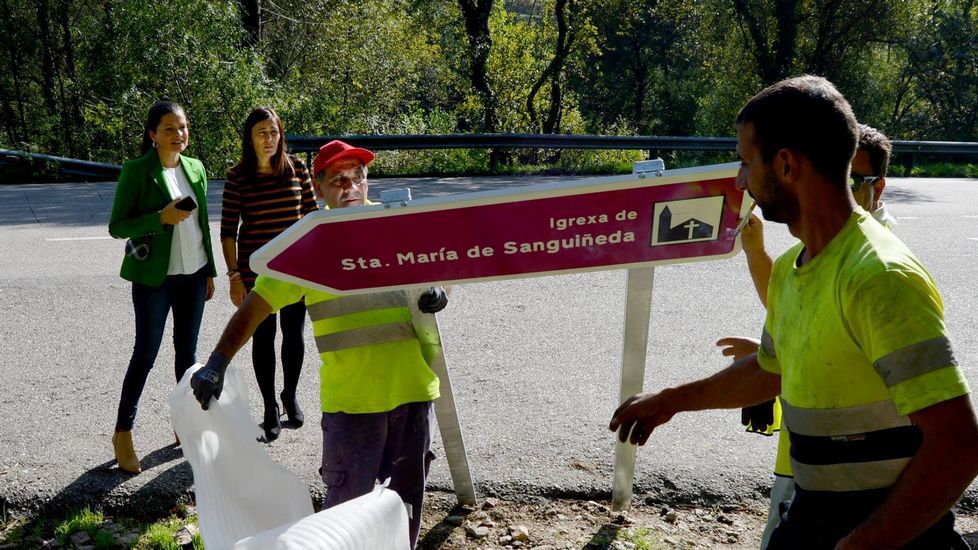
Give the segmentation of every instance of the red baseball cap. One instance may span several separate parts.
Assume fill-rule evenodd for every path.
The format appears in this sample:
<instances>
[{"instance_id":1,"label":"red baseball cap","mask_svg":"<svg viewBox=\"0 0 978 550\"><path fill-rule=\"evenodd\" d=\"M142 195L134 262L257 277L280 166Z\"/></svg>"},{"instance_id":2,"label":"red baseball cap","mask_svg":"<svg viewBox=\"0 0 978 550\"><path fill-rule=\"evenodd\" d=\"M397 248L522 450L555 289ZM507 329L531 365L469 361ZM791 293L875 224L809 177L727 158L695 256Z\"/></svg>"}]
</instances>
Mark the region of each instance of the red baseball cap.
<instances>
[{"instance_id":1,"label":"red baseball cap","mask_svg":"<svg viewBox=\"0 0 978 550\"><path fill-rule=\"evenodd\" d=\"M320 148L318 153L313 162L313 175L318 174L326 169L332 164L344 158L356 158L363 162L364 165L369 165L375 157L374 153L366 149L354 147L340 140L333 140Z\"/></svg>"}]
</instances>

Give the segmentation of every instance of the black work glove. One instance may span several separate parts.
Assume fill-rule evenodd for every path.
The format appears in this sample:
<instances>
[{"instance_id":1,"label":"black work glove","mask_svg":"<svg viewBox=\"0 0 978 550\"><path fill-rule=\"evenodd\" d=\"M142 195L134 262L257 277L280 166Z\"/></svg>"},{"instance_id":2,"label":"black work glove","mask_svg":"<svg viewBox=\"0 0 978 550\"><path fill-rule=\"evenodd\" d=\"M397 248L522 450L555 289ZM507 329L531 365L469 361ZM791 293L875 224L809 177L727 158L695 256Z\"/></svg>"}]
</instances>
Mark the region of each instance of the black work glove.
<instances>
[{"instance_id":1,"label":"black work glove","mask_svg":"<svg viewBox=\"0 0 978 550\"><path fill-rule=\"evenodd\" d=\"M441 287L430 287L418 298L418 307L421 312L426 313L437 313L446 307L448 302L447 292Z\"/></svg>"},{"instance_id":2,"label":"black work glove","mask_svg":"<svg viewBox=\"0 0 978 550\"><path fill-rule=\"evenodd\" d=\"M772 426L774 422L774 406L775 400L771 399L770 401L743 408L741 412L741 421L742 425L746 426L748 431L770 435Z\"/></svg>"},{"instance_id":3,"label":"black work glove","mask_svg":"<svg viewBox=\"0 0 978 550\"><path fill-rule=\"evenodd\" d=\"M230 362L229 358L218 352L214 351L209 358L205 366L197 371L193 376L190 383L192 389L195 397L201 405L203 410L207 410L211 397L219 399L223 388L224 374Z\"/></svg>"}]
</instances>

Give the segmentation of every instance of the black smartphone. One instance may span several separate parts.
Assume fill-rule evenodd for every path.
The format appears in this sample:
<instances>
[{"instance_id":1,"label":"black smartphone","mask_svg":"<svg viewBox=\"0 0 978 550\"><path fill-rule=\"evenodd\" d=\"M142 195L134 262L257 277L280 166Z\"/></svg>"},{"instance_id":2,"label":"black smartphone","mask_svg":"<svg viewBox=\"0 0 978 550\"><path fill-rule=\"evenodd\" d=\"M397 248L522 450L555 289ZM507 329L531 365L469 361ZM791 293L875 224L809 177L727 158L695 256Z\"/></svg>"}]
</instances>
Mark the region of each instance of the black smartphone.
<instances>
[{"instance_id":1,"label":"black smartphone","mask_svg":"<svg viewBox=\"0 0 978 550\"><path fill-rule=\"evenodd\" d=\"M175 208L185 211L191 211L197 208L197 204L191 196L187 196L175 204Z\"/></svg>"}]
</instances>

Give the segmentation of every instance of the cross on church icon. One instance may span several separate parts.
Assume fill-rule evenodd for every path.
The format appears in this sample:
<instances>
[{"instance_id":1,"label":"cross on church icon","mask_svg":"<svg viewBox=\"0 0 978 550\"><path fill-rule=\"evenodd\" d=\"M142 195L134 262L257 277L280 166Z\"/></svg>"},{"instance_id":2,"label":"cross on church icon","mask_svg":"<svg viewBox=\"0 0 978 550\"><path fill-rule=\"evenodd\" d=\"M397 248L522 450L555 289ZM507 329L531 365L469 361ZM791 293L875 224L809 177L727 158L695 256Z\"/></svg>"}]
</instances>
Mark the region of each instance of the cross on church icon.
<instances>
[{"instance_id":1,"label":"cross on church icon","mask_svg":"<svg viewBox=\"0 0 978 550\"><path fill-rule=\"evenodd\" d=\"M650 246L686 243L713 240L717 239L723 207L724 198L721 194L717 196L688 199L655 203L653 207L653 227Z\"/></svg>"}]
</instances>

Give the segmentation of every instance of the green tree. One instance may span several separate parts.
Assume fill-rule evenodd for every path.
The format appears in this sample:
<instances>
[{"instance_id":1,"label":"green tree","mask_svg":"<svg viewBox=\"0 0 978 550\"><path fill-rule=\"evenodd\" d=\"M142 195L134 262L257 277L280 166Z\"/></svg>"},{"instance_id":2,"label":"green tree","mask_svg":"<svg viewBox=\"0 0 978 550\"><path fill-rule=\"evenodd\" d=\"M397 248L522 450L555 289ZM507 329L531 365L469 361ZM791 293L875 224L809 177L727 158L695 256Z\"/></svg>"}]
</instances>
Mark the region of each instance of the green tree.
<instances>
[{"instance_id":1,"label":"green tree","mask_svg":"<svg viewBox=\"0 0 978 550\"><path fill-rule=\"evenodd\" d=\"M584 74L574 80L582 110L594 128L608 127L622 120L641 134L691 134L696 107L696 95L685 92L699 79L700 57L694 46L697 36L692 32L697 24L697 13L691 3L679 0L595 0L590 9L597 36L598 49L589 53Z\"/></svg>"},{"instance_id":2,"label":"green tree","mask_svg":"<svg viewBox=\"0 0 978 550\"><path fill-rule=\"evenodd\" d=\"M531 128L536 132L549 133L559 133L564 109L564 90L566 82L565 68L568 64L570 57L588 37L591 28L587 13L582 8L581 3L574 0L554 0L552 9L556 31L556 35L553 40L553 53L549 62L531 87L526 100L526 107ZM535 106L537 95L545 85L549 86L549 100L545 106L545 116L541 121Z\"/></svg>"},{"instance_id":3,"label":"green tree","mask_svg":"<svg viewBox=\"0 0 978 550\"><path fill-rule=\"evenodd\" d=\"M250 50L240 48L244 37L236 8L233 4L187 0L174 0L164 3L153 0L104 0L101 11L91 13L80 21L80 34L87 39L78 49L87 77L79 85L84 92L85 132L97 157L118 161L136 154L146 111L154 101L167 97L186 107L192 133L189 155L200 157L211 174L223 175L224 169L238 158L240 124L252 107L265 102L274 94L274 87L264 78L259 61ZM111 59L111 67L104 67L106 59Z\"/></svg>"},{"instance_id":4,"label":"green tree","mask_svg":"<svg viewBox=\"0 0 978 550\"><path fill-rule=\"evenodd\" d=\"M908 74L915 80L914 89L925 105L915 121L920 127L920 136L925 138L969 141L978 139L978 6L974 0L953 1L945 0L932 0L918 22L920 31L911 39Z\"/></svg>"},{"instance_id":5,"label":"green tree","mask_svg":"<svg viewBox=\"0 0 978 550\"><path fill-rule=\"evenodd\" d=\"M458 0L469 45L470 67L469 71L472 87L482 96L484 115L482 127L483 132L491 133L497 131L496 98L490 82L488 65L493 43L489 22L493 10L494 0Z\"/></svg>"},{"instance_id":6,"label":"green tree","mask_svg":"<svg viewBox=\"0 0 978 550\"><path fill-rule=\"evenodd\" d=\"M413 17L410 2L377 0L315 0L311 2L279 2L277 11L270 13L264 27L264 39L258 50L265 59L269 74L274 75L281 88L280 114L286 118L287 132L321 135L351 133L397 133L417 128L415 113L440 109L455 86L453 76L445 63L437 37L427 31L425 23Z\"/></svg>"}]
</instances>

